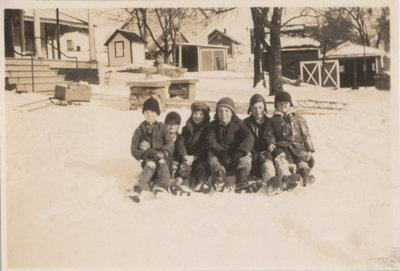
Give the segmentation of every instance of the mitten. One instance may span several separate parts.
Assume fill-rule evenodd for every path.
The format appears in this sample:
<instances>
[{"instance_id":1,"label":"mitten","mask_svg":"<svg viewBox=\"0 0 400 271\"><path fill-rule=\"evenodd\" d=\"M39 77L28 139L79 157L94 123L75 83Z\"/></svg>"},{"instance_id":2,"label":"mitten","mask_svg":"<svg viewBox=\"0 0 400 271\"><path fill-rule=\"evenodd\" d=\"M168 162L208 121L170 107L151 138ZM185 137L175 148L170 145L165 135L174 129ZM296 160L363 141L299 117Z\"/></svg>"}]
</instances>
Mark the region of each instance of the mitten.
<instances>
[{"instance_id":1,"label":"mitten","mask_svg":"<svg viewBox=\"0 0 400 271\"><path fill-rule=\"evenodd\" d=\"M230 156L228 152L224 150L219 152L219 160L221 164L225 167L228 167L231 163L232 161Z\"/></svg>"},{"instance_id":2,"label":"mitten","mask_svg":"<svg viewBox=\"0 0 400 271\"><path fill-rule=\"evenodd\" d=\"M271 153L275 150L276 146L274 144L270 144L268 147L268 151Z\"/></svg>"},{"instance_id":3,"label":"mitten","mask_svg":"<svg viewBox=\"0 0 400 271\"><path fill-rule=\"evenodd\" d=\"M187 165L191 166L195 158L195 156L191 155L188 155L184 156L184 161Z\"/></svg>"},{"instance_id":4,"label":"mitten","mask_svg":"<svg viewBox=\"0 0 400 271\"><path fill-rule=\"evenodd\" d=\"M215 172L223 172L224 174L225 170L225 169L218 160L217 157L213 156L209 158L209 162L211 169Z\"/></svg>"},{"instance_id":5,"label":"mitten","mask_svg":"<svg viewBox=\"0 0 400 271\"><path fill-rule=\"evenodd\" d=\"M139 145L139 149L144 151L150 148L151 147L150 142L146 141L147 140L142 140Z\"/></svg>"},{"instance_id":6,"label":"mitten","mask_svg":"<svg viewBox=\"0 0 400 271\"><path fill-rule=\"evenodd\" d=\"M240 162L240 160L244 155L245 154L241 151L237 151L233 153L232 158L232 164L233 168L237 168Z\"/></svg>"}]
</instances>

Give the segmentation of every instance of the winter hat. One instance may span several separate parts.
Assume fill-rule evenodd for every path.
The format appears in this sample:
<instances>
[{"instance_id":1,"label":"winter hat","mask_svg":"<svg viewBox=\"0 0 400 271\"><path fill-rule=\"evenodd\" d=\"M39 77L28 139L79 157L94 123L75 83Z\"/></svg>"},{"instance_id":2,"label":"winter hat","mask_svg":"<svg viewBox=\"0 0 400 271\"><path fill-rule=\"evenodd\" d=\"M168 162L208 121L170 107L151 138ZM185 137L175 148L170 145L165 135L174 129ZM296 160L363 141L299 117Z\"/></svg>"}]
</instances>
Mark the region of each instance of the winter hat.
<instances>
[{"instance_id":1,"label":"winter hat","mask_svg":"<svg viewBox=\"0 0 400 271\"><path fill-rule=\"evenodd\" d=\"M205 115L209 115L210 111L210 108L206 103L202 102L193 102L191 106L191 111L192 113L198 110L201 110Z\"/></svg>"},{"instance_id":2,"label":"winter hat","mask_svg":"<svg viewBox=\"0 0 400 271\"><path fill-rule=\"evenodd\" d=\"M275 96L275 108L277 108L277 103L280 102L290 102L290 105L293 106L292 99L291 101L291 96L288 92L282 91L278 92Z\"/></svg>"},{"instance_id":3,"label":"winter hat","mask_svg":"<svg viewBox=\"0 0 400 271\"><path fill-rule=\"evenodd\" d=\"M150 110L157 113L159 116L161 112L160 111L159 105L157 101L157 100L152 97L151 97L145 101L143 105L142 111L144 114L144 111L149 110Z\"/></svg>"},{"instance_id":4,"label":"winter hat","mask_svg":"<svg viewBox=\"0 0 400 271\"><path fill-rule=\"evenodd\" d=\"M180 125L181 121L181 116L179 115L180 114L174 111L170 111L172 112L169 112L166 116L164 123L167 124Z\"/></svg>"},{"instance_id":5,"label":"winter hat","mask_svg":"<svg viewBox=\"0 0 400 271\"><path fill-rule=\"evenodd\" d=\"M216 105L216 109L217 111L219 107L222 106L229 108L232 112L234 114L236 114L236 110L234 102L230 97L224 97L219 100Z\"/></svg>"},{"instance_id":6,"label":"winter hat","mask_svg":"<svg viewBox=\"0 0 400 271\"><path fill-rule=\"evenodd\" d=\"M254 94L250 99L249 107L248 109L248 113L249 115L251 111L251 107L256 103L261 102L264 104L265 112L266 113L267 113L267 109L265 104L265 100L263 96L259 94Z\"/></svg>"}]
</instances>

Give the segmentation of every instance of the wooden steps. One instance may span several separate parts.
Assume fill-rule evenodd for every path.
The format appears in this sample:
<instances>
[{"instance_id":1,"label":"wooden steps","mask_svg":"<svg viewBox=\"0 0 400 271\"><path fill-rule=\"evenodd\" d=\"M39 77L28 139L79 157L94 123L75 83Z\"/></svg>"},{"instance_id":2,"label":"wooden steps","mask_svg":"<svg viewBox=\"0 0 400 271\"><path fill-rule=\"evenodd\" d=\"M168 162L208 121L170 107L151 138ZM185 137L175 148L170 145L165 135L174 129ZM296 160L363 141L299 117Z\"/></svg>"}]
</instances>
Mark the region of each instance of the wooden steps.
<instances>
[{"instance_id":1,"label":"wooden steps","mask_svg":"<svg viewBox=\"0 0 400 271\"><path fill-rule=\"evenodd\" d=\"M32 72L31 59L23 58L19 59L13 58L6 58L5 67L5 88L8 90L15 90L18 92L37 92L54 94L56 85L65 86L72 82L65 81L65 76L61 75L58 75L56 70L50 68L48 64L42 64L42 59L35 59L33 67L33 85L32 82Z\"/></svg>"}]
</instances>

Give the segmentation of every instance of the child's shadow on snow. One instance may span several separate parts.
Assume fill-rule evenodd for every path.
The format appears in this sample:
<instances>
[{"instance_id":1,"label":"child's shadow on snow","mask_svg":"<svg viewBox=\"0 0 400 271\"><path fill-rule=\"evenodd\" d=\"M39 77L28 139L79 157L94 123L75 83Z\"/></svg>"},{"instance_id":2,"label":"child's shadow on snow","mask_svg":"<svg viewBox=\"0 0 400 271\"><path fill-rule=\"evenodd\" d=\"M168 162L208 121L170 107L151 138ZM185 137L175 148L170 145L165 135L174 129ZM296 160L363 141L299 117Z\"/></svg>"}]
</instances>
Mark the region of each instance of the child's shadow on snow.
<instances>
[{"instance_id":1,"label":"child's shadow on snow","mask_svg":"<svg viewBox=\"0 0 400 271\"><path fill-rule=\"evenodd\" d=\"M65 165L66 168L80 168L91 171L107 179L114 179L118 185L118 187L124 195L129 194L134 184L136 178L138 174L136 174L138 165L134 164L136 163L130 159L112 159L110 160L102 160L98 162L93 164L82 161L78 161L66 162Z\"/></svg>"}]
</instances>

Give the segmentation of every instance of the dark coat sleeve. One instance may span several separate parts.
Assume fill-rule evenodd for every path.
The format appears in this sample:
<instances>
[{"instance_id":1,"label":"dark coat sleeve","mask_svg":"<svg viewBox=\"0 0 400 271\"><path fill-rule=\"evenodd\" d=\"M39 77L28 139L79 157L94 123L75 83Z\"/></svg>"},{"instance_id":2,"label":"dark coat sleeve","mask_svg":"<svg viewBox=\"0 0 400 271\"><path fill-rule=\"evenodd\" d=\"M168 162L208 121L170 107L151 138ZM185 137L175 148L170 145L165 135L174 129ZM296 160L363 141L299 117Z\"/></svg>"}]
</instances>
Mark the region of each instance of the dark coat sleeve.
<instances>
[{"instance_id":1,"label":"dark coat sleeve","mask_svg":"<svg viewBox=\"0 0 400 271\"><path fill-rule=\"evenodd\" d=\"M304 141L305 147L308 152L314 152L315 150L312 142L311 137L306 121L302 116L298 115L299 122L302 133L302 136Z\"/></svg>"},{"instance_id":2,"label":"dark coat sleeve","mask_svg":"<svg viewBox=\"0 0 400 271\"><path fill-rule=\"evenodd\" d=\"M164 143L160 149L167 153L168 153L169 157L173 155L175 145L173 140L170 135L168 129L166 125L162 123L160 123L160 133L162 137Z\"/></svg>"},{"instance_id":3,"label":"dark coat sleeve","mask_svg":"<svg viewBox=\"0 0 400 271\"><path fill-rule=\"evenodd\" d=\"M254 142L254 138L250 131L244 123L245 122L241 121L239 123L238 135L240 143L237 149L245 153L249 153L253 148Z\"/></svg>"},{"instance_id":4,"label":"dark coat sleeve","mask_svg":"<svg viewBox=\"0 0 400 271\"><path fill-rule=\"evenodd\" d=\"M140 143L144 138L144 136L143 131L141 126L140 126L135 130L131 143L131 153L134 158L138 160L143 160L151 158L156 152L155 150L150 148L146 150L141 150L139 147Z\"/></svg>"},{"instance_id":5,"label":"dark coat sleeve","mask_svg":"<svg viewBox=\"0 0 400 271\"><path fill-rule=\"evenodd\" d=\"M215 155L216 155L221 151L226 149L222 146L222 145L217 142L216 132L215 131L215 127L214 123L212 123L209 128L207 132L206 139L207 150Z\"/></svg>"},{"instance_id":6,"label":"dark coat sleeve","mask_svg":"<svg viewBox=\"0 0 400 271\"><path fill-rule=\"evenodd\" d=\"M175 150L174 155L178 162L179 160L179 162L183 161L184 156L187 154L186 146L185 145L184 138L182 135L178 135L176 140L175 143Z\"/></svg>"},{"instance_id":7,"label":"dark coat sleeve","mask_svg":"<svg viewBox=\"0 0 400 271\"><path fill-rule=\"evenodd\" d=\"M270 146L272 144L276 145L276 140L275 140L273 124L271 119L268 119L265 124L263 137L267 144L267 146Z\"/></svg>"}]
</instances>

